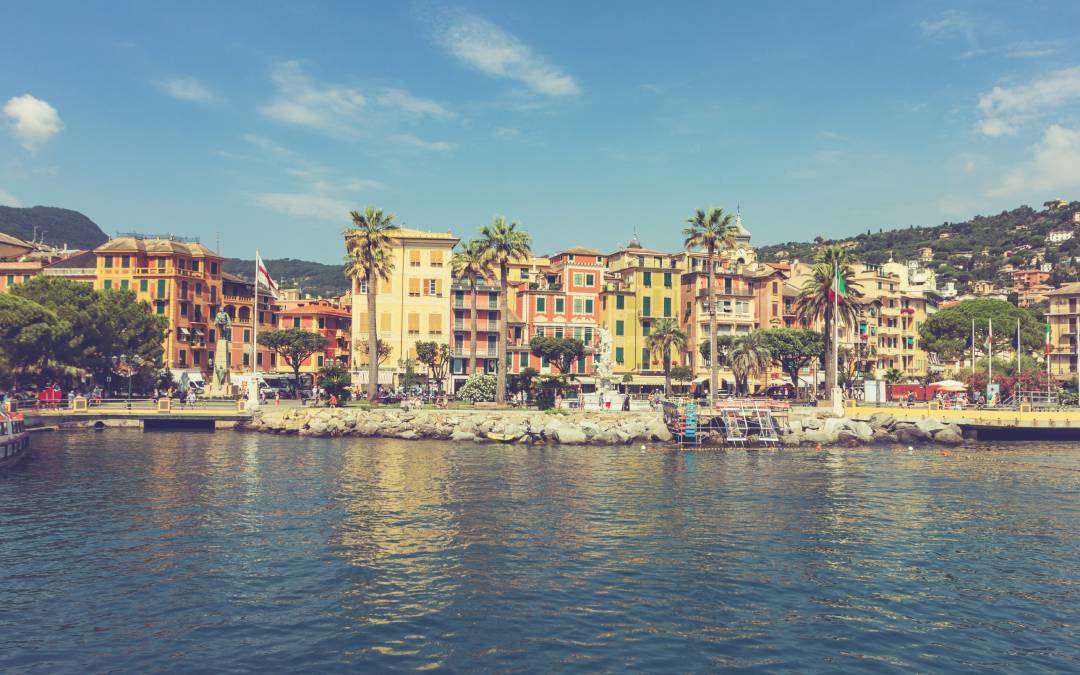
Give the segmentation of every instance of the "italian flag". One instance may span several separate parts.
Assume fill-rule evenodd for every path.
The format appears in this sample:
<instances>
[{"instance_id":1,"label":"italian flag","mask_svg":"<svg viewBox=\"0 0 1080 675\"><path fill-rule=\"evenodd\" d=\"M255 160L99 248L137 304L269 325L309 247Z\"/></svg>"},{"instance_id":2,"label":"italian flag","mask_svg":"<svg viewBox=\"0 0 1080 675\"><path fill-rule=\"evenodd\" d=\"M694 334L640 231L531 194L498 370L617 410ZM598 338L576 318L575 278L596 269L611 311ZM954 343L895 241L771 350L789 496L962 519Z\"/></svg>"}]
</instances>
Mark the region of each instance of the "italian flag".
<instances>
[{"instance_id":1,"label":"italian flag","mask_svg":"<svg viewBox=\"0 0 1080 675\"><path fill-rule=\"evenodd\" d=\"M839 273L839 268L837 268L835 274L835 279L829 290L830 300L842 300L846 298L847 291L846 286L842 277Z\"/></svg>"},{"instance_id":2,"label":"italian flag","mask_svg":"<svg viewBox=\"0 0 1080 675\"><path fill-rule=\"evenodd\" d=\"M1047 357L1050 355L1051 349L1051 327L1049 322L1047 322L1045 328L1045 353Z\"/></svg>"}]
</instances>

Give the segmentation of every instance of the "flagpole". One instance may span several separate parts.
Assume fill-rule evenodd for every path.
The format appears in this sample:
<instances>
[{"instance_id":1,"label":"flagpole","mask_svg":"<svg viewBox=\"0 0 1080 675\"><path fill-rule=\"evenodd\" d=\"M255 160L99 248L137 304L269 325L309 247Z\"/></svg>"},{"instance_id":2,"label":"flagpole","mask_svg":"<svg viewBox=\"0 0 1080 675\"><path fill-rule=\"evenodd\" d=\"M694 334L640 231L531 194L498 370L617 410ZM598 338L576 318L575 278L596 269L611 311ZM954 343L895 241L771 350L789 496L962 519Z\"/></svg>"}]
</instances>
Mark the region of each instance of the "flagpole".
<instances>
[{"instance_id":1,"label":"flagpole","mask_svg":"<svg viewBox=\"0 0 1080 675\"><path fill-rule=\"evenodd\" d=\"M988 318L988 323L987 353L988 357L988 379L987 388L989 393L990 389L990 385L992 382L992 351L993 347L992 336L992 318Z\"/></svg>"},{"instance_id":2,"label":"flagpole","mask_svg":"<svg viewBox=\"0 0 1080 675\"><path fill-rule=\"evenodd\" d=\"M976 344L975 329L975 319L972 317L971 332L970 351L971 373L971 381L975 383L976 369L975 344ZM977 397L976 392L973 390L973 399ZM973 383L973 389L975 389L975 385Z\"/></svg>"},{"instance_id":3,"label":"flagpole","mask_svg":"<svg viewBox=\"0 0 1080 675\"><path fill-rule=\"evenodd\" d=\"M834 261L834 272L835 274L833 292L834 307L832 324L833 337L832 341L833 353L834 378L832 396L834 413L840 416L843 416L843 400L839 385L838 358L838 331L839 311L838 313L840 269L838 262Z\"/></svg>"},{"instance_id":4,"label":"flagpole","mask_svg":"<svg viewBox=\"0 0 1080 675\"><path fill-rule=\"evenodd\" d=\"M252 322L253 326L252 339L252 376L248 390L248 405L249 409L257 408L259 404L259 385L257 375L257 348L258 326L258 297L259 275L259 254L256 250L255 262L254 291Z\"/></svg>"},{"instance_id":5,"label":"flagpole","mask_svg":"<svg viewBox=\"0 0 1080 675\"><path fill-rule=\"evenodd\" d=\"M1016 336L1017 340L1016 344L1017 356L1017 379L1018 383L1022 373L1021 354L1021 339L1020 320L1017 316L1017 329Z\"/></svg>"}]
</instances>

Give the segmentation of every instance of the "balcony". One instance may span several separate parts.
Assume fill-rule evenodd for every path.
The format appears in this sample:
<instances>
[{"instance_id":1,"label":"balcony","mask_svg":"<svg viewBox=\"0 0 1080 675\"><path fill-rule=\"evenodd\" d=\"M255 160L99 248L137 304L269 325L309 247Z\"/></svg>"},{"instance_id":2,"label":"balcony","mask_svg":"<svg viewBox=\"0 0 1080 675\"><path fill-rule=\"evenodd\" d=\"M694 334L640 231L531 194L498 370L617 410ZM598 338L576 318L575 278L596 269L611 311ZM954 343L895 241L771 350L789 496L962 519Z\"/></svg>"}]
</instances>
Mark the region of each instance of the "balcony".
<instances>
[{"instance_id":1,"label":"balcony","mask_svg":"<svg viewBox=\"0 0 1080 675\"><path fill-rule=\"evenodd\" d=\"M65 277L86 276L96 276L96 268L46 268L42 270L42 274L48 276L61 276Z\"/></svg>"}]
</instances>

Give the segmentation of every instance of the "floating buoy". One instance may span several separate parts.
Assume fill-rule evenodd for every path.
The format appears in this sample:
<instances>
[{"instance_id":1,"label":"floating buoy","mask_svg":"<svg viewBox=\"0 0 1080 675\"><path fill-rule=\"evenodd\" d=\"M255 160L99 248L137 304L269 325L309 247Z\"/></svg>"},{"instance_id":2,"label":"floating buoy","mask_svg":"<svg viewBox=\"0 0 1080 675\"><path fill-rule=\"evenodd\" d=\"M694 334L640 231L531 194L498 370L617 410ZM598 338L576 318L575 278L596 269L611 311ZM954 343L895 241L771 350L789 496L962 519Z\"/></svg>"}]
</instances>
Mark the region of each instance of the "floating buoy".
<instances>
[{"instance_id":1,"label":"floating buoy","mask_svg":"<svg viewBox=\"0 0 1080 675\"><path fill-rule=\"evenodd\" d=\"M815 450L818 452L822 451L822 447L821 443L817 443L816 446Z\"/></svg>"},{"instance_id":2,"label":"floating buoy","mask_svg":"<svg viewBox=\"0 0 1080 675\"><path fill-rule=\"evenodd\" d=\"M913 446L908 446L907 450L908 450L910 454L911 451L912 453L914 449Z\"/></svg>"}]
</instances>

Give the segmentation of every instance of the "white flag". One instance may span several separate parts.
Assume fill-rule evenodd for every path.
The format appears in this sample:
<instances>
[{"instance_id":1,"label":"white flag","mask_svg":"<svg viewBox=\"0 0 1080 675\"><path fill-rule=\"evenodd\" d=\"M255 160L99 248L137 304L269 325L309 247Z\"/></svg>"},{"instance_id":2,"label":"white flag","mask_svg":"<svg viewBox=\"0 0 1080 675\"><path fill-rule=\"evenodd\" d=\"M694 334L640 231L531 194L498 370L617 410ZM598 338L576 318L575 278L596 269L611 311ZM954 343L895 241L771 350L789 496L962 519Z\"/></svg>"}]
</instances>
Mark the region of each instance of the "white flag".
<instances>
[{"instance_id":1,"label":"white flag","mask_svg":"<svg viewBox=\"0 0 1080 675\"><path fill-rule=\"evenodd\" d=\"M256 283L261 284L268 289L271 295L276 299L278 286L270 276L267 269L258 252L256 252L256 256L257 278Z\"/></svg>"}]
</instances>

